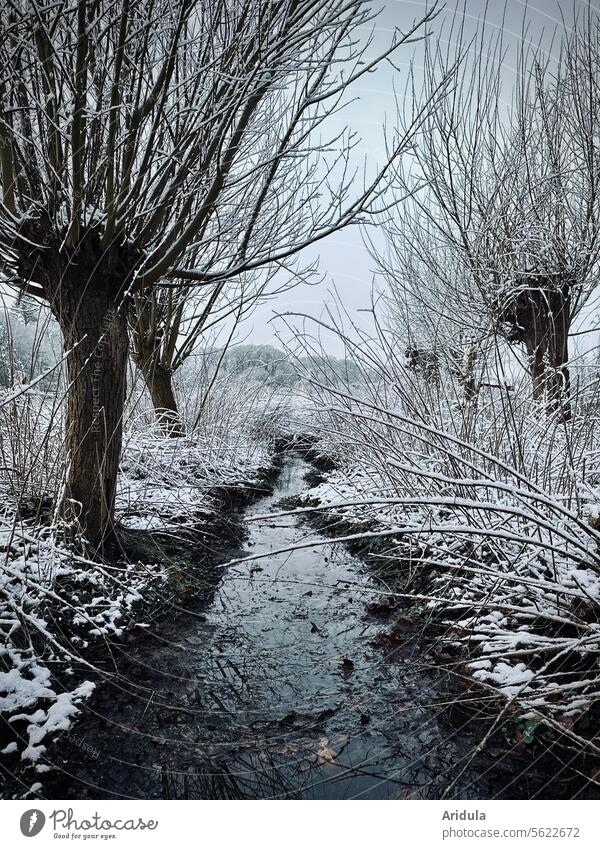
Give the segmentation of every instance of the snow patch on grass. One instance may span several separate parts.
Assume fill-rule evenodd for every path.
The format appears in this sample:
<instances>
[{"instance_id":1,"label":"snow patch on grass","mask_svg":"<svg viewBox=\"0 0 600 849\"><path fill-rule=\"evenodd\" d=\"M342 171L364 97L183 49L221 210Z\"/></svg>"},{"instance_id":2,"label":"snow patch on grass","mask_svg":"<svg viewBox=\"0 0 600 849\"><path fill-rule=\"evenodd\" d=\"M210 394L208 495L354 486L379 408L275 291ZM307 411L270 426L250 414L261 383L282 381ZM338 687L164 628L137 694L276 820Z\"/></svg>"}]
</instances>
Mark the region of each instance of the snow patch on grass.
<instances>
[{"instance_id":1,"label":"snow patch on grass","mask_svg":"<svg viewBox=\"0 0 600 849\"><path fill-rule=\"evenodd\" d=\"M521 714L559 723L581 715L600 695L600 536L593 521L600 498L588 485L585 502L577 490L585 470L585 457L567 475L548 459L561 451L561 434L553 433L543 445L540 421L529 421L522 439L532 457L529 472L545 458L545 479L512 468L510 458L487 450L484 438L478 443L465 443L451 427L445 432L423 422L412 422L399 411L363 409L357 400L355 423L350 412L328 417L323 449L337 460L338 467L325 482L303 494L306 503L319 503L334 517L386 539L404 584L402 592L425 610L446 643L466 658L466 669L477 682ZM349 448L349 431L355 436L369 415L369 439L356 440Z\"/></svg>"}]
</instances>

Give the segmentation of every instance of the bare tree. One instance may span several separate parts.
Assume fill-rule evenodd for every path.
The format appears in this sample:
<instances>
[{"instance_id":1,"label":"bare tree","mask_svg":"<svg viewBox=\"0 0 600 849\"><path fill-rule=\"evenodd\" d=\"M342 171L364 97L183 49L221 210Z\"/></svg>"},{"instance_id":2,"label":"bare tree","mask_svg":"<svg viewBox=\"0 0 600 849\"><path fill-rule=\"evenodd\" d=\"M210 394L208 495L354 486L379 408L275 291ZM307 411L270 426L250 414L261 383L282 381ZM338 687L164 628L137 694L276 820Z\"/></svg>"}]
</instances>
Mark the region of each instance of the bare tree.
<instances>
[{"instance_id":1,"label":"bare tree","mask_svg":"<svg viewBox=\"0 0 600 849\"><path fill-rule=\"evenodd\" d=\"M367 45L357 49L350 37L359 20L355 20L347 21L325 40L320 53L307 43L303 62L268 96L268 106L261 111L260 122L243 129L237 141L237 158L245 168L228 181L218 183L200 238L190 247L196 272L188 270L175 291L166 293L154 287L136 295L131 320L133 358L144 377L159 418L168 434L179 435L182 431L171 377L193 351L208 326L236 311L247 312L262 297L291 286L315 269L296 269L296 255L305 245L370 213L376 181L361 198L349 195L352 153L357 141L355 134L331 129L329 120L338 115L352 79L375 67L384 56L368 59ZM216 142L219 115L237 108L235 99L223 100L222 78L215 78L215 90L208 99L209 108L203 126L205 148ZM433 10L406 35L395 35L386 56L415 36L419 28L434 16ZM220 165L218 157L204 162L205 180L213 182ZM354 66L343 83L334 65L341 57ZM190 281L211 282L210 294L201 297ZM355 9L365 24L369 17L359 3ZM268 264L268 277L276 279L272 287L261 273ZM403 137L403 146L414 128Z\"/></svg>"},{"instance_id":2,"label":"bare tree","mask_svg":"<svg viewBox=\"0 0 600 849\"><path fill-rule=\"evenodd\" d=\"M130 315L131 356L144 379L159 423L166 435L177 437L184 433L173 381L175 374L195 352L199 343L209 332L228 322L238 323L251 312L260 301L272 298L310 276L312 268L307 269L301 274L289 265L286 274L279 263L248 273L242 273L229 280L217 281L213 285L200 288L183 282L179 287L156 287L137 294L134 298Z\"/></svg>"},{"instance_id":3,"label":"bare tree","mask_svg":"<svg viewBox=\"0 0 600 849\"><path fill-rule=\"evenodd\" d=\"M387 239L385 250L371 243L370 248L384 282L382 290L387 332L399 352L404 352L407 366L430 382L451 377L457 381L464 401L468 403L477 397L482 380L484 367L489 355L493 333L491 318L486 304L473 287L459 252L446 244L433 229L415 204L407 203L386 227Z\"/></svg>"},{"instance_id":4,"label":"bare tree","mask_svg":"<svg viewBox=\"0 0 600 849\"><path fill-rule=\"evenodd\" d=\"M416 173L397 172L402 191L414 190L415 180L426 182L428 188L387 227L393 256L379 256L383 273L401 287L416 291L409 278L410 267L419 266L419 280L433 279L433 292L422 297L438 316L454 312L453 326L466 322L482 334L498 334L525 347L535 399L545 398L549 408L567 420L571 414L569 401L568 338L573 319L583 310L598 282L600 172L597 147L599 105L598 96L599 26L589 18L561 39L556 60L541 62L542 50L522 51L510 106L503 105L500 69L505 52L501 37L488 40L484 30L467 46L459 30L456 53L442 55L440 47L427 52L426 91L454 64L457 84L435 113L430 114L416 155L419 165Z\"/></svg>"},{"instance_id":5,"label":"bare tree","mask_svg":"<svg viewBox=\"0 0 600 849\"><path fill-rule=\"evenodd\" d=\"M3 39L0 48L0 164L4 200L0 212L0 248L5 278L21 290L46 300L60 325L67 349L69 387L66 420L67 474L60 515L76 523L94 546L110 536L120 452L128 350L127 313L131 300L158 287L217 285L272 261L284 265L299 249L376 210L386 166L359 190L351 194L352 176L344 171L344 162L299 157L296 174L303 184L297 193L281 183L280 164L311 148L309 136L338 105L348 87L414 35L433 15L429 13L405 35L397 32L384 55L365 61L359 32L373 19L364 0L271 0L217 0L213 3L157 0L13 1L2 6ZM399 138L392 158L404 147L407 138ZM256 226L266 198L268 213ZM277 123L285 113L286 129Z\"/></svg>"},{"instance_id":6,"label":"bare tree","mask_svg":"<svg viewBox=\"0 0 600 849\"><path fill-rule=\"evenodd\" d=\"M590 20L564 38L556 68L542 67L535 55L528 68L521 73L511 153L507 152L501 191L496 193L487 215L502 223L491 240L502 259L498 265L503 275L497 286L497 315L508 339L524 343L530 364L534 398L546 398L551 410L558 410L565 419L571 416L569 397L569 335L574 318L583 310L597 284L600 241L599 221L600 163L594 139L598 136L599 101L597 83L600 37L597 21L592 27Z\"/></svg>"}]
</instances>

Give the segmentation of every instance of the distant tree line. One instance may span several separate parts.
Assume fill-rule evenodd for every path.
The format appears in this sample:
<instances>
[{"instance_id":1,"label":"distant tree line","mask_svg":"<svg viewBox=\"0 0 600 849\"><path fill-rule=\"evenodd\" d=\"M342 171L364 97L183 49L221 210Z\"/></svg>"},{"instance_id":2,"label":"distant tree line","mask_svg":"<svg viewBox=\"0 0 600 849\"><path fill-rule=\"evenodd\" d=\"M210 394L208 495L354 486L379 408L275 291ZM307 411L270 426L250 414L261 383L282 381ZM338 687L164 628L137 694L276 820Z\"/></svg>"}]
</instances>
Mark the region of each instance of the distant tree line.
<instances>
[{"instance_id":1,"label":"distant tree line","mask_svg":"<svg viewBox=\"0 0 600 849\"><path fill-rule=\"evenodd\" d=\"M219 351L208 356L207 368L215 367L220 358L220 374L235 376L243 375L252 380L274 387L295 387L308 383L311 379L327 384L338 380L347 383L357 383L364 380L364 369L351 360L325 355L306 355L293 359L285 352L271 345L260 345L246 344L230 348L222 355Z\"/></svg>"}]
</instances>

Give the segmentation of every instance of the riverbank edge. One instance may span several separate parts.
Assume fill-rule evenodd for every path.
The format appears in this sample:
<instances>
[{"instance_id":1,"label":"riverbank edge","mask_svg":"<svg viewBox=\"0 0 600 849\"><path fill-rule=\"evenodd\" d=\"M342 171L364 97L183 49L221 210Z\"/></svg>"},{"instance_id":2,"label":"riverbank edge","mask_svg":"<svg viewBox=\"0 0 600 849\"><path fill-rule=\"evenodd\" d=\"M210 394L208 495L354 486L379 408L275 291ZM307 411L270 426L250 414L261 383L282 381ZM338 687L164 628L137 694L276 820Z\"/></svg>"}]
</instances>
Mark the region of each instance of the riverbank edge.
<instances>
[{"instance_id":1,"label":"riverbank edge","mask_svg":"<svg viewBox=\"0 0 600 849\"><path fill-rule=\"evenodd\" d=\"M282 469L285 456L290 447L290 437L275 439L269 464L257 468L253 479L212 487L207 494L214 507L209 521L199 531L176 537L161 532L121 530L121 557L132 562L156 562L156 554L164 558L165 580L149 582L140 602L133 610L134 618L128 622L119 623L122 633L109 639L98 638L79 653L82 661L97 665L110 660L112 650L149 638L149 632L159 630L161 622L175 610L183 614L186 607L200 613L210 594L222 579L223 573L219 566L231 552L239 549L247 535L244 519L244 509L272 492ZM27 719L11 720L11 713L0 713L0 772L3 787L0 791L0 799L43 797L43 776L38 773L37 764L21 760L21 749L26 743ZM76 735L79 715L74 716L67 728L49 734L43 739L46 749L55 747L63 734ZM108 680L98 674L97 687L84 700L93 709L94 699ZM82 662L78 678L95 679L89 667ZM61 616L61 610L58 606L49 608L50 615ZM19 746L15 752L1 752L14 743ZM217 543L209 546L205 543L207 533ZM69 683L71 687L78 682L71 677ZM152 627L146 626L145 619L151 620ZM35 703L30 709L34 710L39 706ZM55 683L61 679L57 673Z\"/></svg>"},{"instance_id":2,"label":"riverbank edge","mask_svg":"<svg viewBox=\"0 0 600 849\"><path fill-rule=\"evenodd\" d=\"M513 746L510 757L517 756L524 769L528 763L542 766L548 777L547 790L555 789L555 793L544 798L572 798L566 795L568 784L556 771L556 757L567 759L574 778L585 779L584 785L595 792L590 798L600 798L600 783L593 775L600 775L600 757L586 750L573 759L572 741L548 727L543 727L541 737L529 736L528 730L515 712L509 711L493 734L485 737L489 724L500 717L506 704L500 697L494 698L469 673L467 655L444 642L443 638L448 626L441 627L432 620L431 612L415 600L411 605L409 583L416 595L432 595L435 570L421 570L407 581L408 564L398 553L403 545L400 535L350 540L341 543L351 554L365 564L370 574L386 583L387 591L381 596L386 600L395 593L399 601L380 616L379 611L388 606L375 603L366 610L367 614L388 623L387 629L382 631L379 645L389 659L408 640L418 640L426 656L431 657L431 673L443 682L448 700L445 712L450 726L455 728L468 722L479 727L479 736L486 739L484 748ZM386 530L384 524L372 520L364 522L343 517L334 509L324 509L322 502L301 496L286 501L286 506L304 508L314 507L320 509L302 514L302 520L328 538L333 539L350 535ZM337 468L333 459L319 450L318 437L308 436L297 440L296 449L316 470L305 477L311 487L327 480L327 476ZM391 621L394 614L399 614L399 628ZM600 721L600 704L596 718Z\"/></svg>"}]
</instances>

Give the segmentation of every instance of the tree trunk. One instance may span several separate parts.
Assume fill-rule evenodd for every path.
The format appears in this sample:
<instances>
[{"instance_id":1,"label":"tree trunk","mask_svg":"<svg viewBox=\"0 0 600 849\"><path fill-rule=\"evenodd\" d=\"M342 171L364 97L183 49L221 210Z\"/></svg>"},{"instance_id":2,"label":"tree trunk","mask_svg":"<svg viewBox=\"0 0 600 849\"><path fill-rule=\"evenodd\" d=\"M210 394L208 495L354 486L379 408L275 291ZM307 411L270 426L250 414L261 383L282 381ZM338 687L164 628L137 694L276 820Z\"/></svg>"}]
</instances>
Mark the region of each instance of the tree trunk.
<instances>
[{"instance_id":1,"label":"tree trunk","mask_svg":"<svg viewBox=\"0 0 600 849\"><path fill-rule=\"evenodd\" d=\"M551 318L552 326L549 336L550 340L548 358L548 363L550 371L548 378L548 403L550 408L558 412L562 421L569 421L572 415L570 399L570 376L568 366L569 355L568 350L568 340L570 325L570 299L568 293L563 292L555 305Z\"/></svg>"},{"instance_id":2,"label":"tree trunk","mask_svg":"<svg viewBox=\"0 0 600 849\"><path fill-rule=\"evenodd\" d=\"M68 247L63 233L57 233L48 216L24 218L19 231L23 246L19 252L18 273L23 280L31 280L41 290L60 326L67 355L68 382L65 430L66 467L64 491L57 507L57 514L90 545L99 551L114 534L114 510L121 448L128 354L127 291L134 272L142 260L139 251L131 245L115 241L107 251L103 246L101 231L92 227L81 231L76 246Z\"/></svg>"},{"instance_id":3,"label":"tree trunk","mask_svg":"<svg viewBox=\"0 0 600 849\"><path fill-rule=\"evenodd\" d=\"M136 354L134 359L144 379L154 408L157 421L166 436L179 437L184 434L173 387L172 372L153 357Z\"/></svg>"},{"instance_id":4,"label":"tree trunk","mask_svg":"<svg viewBox=\"0 0 600 849\"><path fill-rule=\"evenodd\" d=\"M526 344L532 379L533 397L536 401L545 399L549 411L557 413L562 421L568 421L571 417L571 407L569 395L570 380L568 366L568 341L570 326L570 286L566 284L557 289L549 285L545 288L532 287L520 296L515 314L517 325L523 332L522 340Z\"/></svg>"},{"instance_id":5,"label":"tree trunk","mask_svg":"<svg viewBox=\"0 0 600 849\"><path fill-rule=\"evenodd\" d=\"M81 286L67 288L63 281L59 308L53 303L53 310L60 324L68 352L67 367L69 384L66 417L66 435L67 466L65 491L59 507L60 517L75 524L89 543L100 550L113 535L114 509L121 447L128 350L127 320L124 309L117 306L110 294L87 284L83 298Z\"/></svg>"},{"instance_id":6,"label":"tree trunk","mask_svg":"<svg viewBox=\"0 0 600 849\"><path fill-rule=\"evenodd\" d=\"M533 337L528 337L526 341L532 382L532 396L534 400L539 401L543 400L544 396L545 380L544 347L540 339L534 333Z\"/></svg>"}]
</instances>

